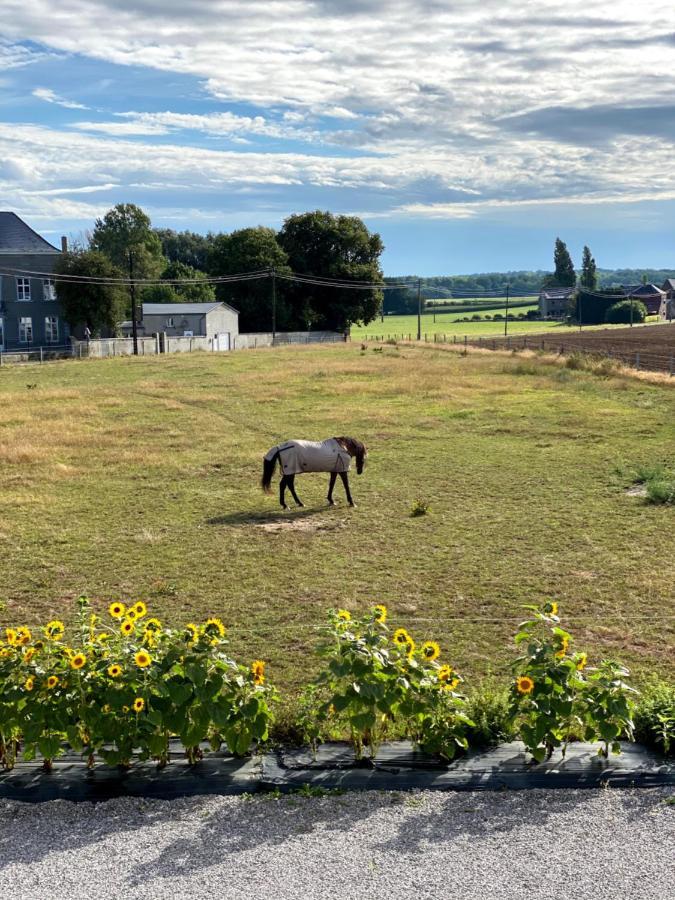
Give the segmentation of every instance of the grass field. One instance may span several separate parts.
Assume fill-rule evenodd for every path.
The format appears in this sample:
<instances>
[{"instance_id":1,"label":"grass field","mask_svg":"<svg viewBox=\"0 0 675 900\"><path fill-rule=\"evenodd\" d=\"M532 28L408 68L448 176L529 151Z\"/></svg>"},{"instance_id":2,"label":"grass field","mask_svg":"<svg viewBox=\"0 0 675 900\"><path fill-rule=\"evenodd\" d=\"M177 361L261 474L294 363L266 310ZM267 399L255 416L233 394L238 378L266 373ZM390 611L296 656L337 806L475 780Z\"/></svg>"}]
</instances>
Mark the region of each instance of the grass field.
<instances>
[{"instance_id":1,"label":"grass field","mask_svg":"<svg viewBox=\"0 0 675 900\"><path fill-rule=\"evenodd\" d=\"M82 591L101 602L142 598L162 616L177 623L217 613L229 624L236 654L271 660L270 675L283 686L295 685L315 670L316 627L331 605L357 610L376 601L389 604L392 622L406 624L419 638L438 637L448 658L468 674L504 673L512 656L511 637L525 603L556 597L582 643L621 657L643 672L674 673L675 562L672 507L649 506L625 493L632 465L671 463L675 436L675 390L626 378L605 379L548 362L484 354L463 356L433 347L386 347L364 351L352 345L61 363L3 368L0 373L0 581L5 623L67 615L72 600ZM326 475L300 477L297 488L308 508L283 514L258 488L262 454L286 437L320 438L352 433L368 443L371 455L364 476L351 478L358 509L339 507L325 508ZM418 498L431 504L429 515L411 519L410 506Z\"/></svg>"},{"instance_id":2,"label":"grass field","mask_svg":"<svg viewBox=\"0 0 675 900\"><path fill-rule=\"evenodd\" d=\"M435 324L431 313L424 313L422 317L422 334L441 334L462 336L495 335L504 335L504 321L461 322L457 320L467 315L450 313L437 314ZM417 331L417 316L385 316L383 323L379 318L365 326L352 326L351 331L352 340L360 340L368 336L400 337L410 335L415 339ZM570 326L557 322L549 322L522 320L515 319L508 322L508 333L518 334L550 330L557 331L562 329L569 332Z\"/></svg>"}]
</instances>

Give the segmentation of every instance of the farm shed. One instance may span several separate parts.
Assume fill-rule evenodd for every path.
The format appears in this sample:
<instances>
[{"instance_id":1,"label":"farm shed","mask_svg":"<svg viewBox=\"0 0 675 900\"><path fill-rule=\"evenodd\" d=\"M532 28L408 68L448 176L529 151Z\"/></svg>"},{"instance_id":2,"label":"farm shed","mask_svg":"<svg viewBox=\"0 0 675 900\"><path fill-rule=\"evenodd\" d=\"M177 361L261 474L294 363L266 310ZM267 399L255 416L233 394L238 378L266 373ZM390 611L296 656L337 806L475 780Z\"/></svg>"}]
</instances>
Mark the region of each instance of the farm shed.
<instances>
[{"instance_id":1,"label":"farm shed","mask_svg":"<svg viewBox=\"0 0 675 900\"><path fill-rule=\"evenodd\" d=\"M645 306L649 315L658 314L660 310L661 302L665 296L665 292L653 283L648 283L635 286L623 286L627 297L641 301Z\"/></svg>"},{"instance_id":2,"label":"farm shed","mask_svg":"<svg viewBox=\"0 0 675 900\"><path fill-rule=\"evenodd\" d=\"M238 317L240 312L223 302L195 303L142 304L142 325L144 334L164 333L171 337L203 337L216 338L221 349L232 349L239 332Z\"/></svg>"},{"instance_id":3,"label":"farm shed","mask_svg":"<svg viewBox=\"0 0 675 900\"><path fill-rule=\"evenodd\" d=\"M61 251L42 238L12 211L0 211L0 271L7 274L0 274L0 351L8 349L28 349L67 343L68 331L57 299L54 281L48 277L53 271ZM28 272L46 273L38 277L29 276ZM62 249L66 249L65 238L62 238Z\"/></svg>"}]
</instances>

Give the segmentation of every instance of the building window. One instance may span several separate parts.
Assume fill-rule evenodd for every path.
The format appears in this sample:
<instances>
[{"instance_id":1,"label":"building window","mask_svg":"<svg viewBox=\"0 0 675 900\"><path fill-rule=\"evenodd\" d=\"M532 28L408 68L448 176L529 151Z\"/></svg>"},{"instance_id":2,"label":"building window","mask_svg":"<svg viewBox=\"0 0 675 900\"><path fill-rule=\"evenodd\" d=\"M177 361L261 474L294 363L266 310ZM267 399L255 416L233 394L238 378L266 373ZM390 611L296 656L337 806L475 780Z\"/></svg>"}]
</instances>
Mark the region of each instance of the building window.
<instances>
[{"instance_id":1,"label":"building window","mask_svg":"<svg viewBox=\"0 0 675 900\"><path fill-rule=\"evenodd\" d=\"M45 339L46 343L58 343L58 318L54 316L45 317Z\"/></svg>"},{"instance_id":2,"label":"building window","mask_svg":"<svg viewBox=\"0 0 675 900\"><path fill-rule=\"evenodd\" d=\"M32 319L29 317L21 317L19 320L19 342L24 343L31 343L33 339L32 326Z\"/></svg>"},{"instance_id":3,"label":"building window","mask_svg":"<svg viewBox=\"0 0 675 900\"><path fill-rule=\"evenodd\" d=\"M166 327L174 327L174 317L168 317L166 320Z\"/></svg>"},{"instance_id":4,"label":"building window","mask_svg":"<svg viewBox=\"0 0 675 900\"><path fill-rule=\"evenodd\" d=\"M57 300L55 284L54 280L50 279L43 279L43 296L45 301L53 301Z\"/></svg>"},{"instance_id":5,"label":"building window","mask_svg":"<svg viewBox=\"0 0 675 900\"><path fill-rule=\"evenodd\" d=\"M16 277L17 295L17 301L31 301L30 279L22 277Z\"/></svg>"}]
</instances>

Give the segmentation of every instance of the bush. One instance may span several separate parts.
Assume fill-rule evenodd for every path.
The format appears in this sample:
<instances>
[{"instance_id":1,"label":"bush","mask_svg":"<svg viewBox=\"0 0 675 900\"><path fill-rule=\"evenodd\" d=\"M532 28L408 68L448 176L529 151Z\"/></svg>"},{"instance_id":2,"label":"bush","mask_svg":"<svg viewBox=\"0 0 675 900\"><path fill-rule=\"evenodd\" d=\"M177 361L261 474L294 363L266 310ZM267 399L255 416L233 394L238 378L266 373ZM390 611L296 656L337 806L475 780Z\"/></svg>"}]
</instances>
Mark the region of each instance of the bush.
<instances>
[{"instance_id":1,"label":"bush","mask_svg":"<svg viewBox=\"0 0 675 900\"><path fill-rule=\"evenodd\" d=\"M425 501L420 499L416 499L411 506L410 517L420 517L426 515L430 510L430 504Z\"/></svg>"},{"instance_id":2,"label":"bush","mask_svg":"<svg viewBox=\"0 0 675 900\"><path fill-rule=\"evenodd\" d=\"M471 316L471 321L482 321L483 318L481 314L475 313Z\"/></svg>"},{"instance_id":3,"label":"bush","mask_svg":"<svg viewBox=\"0 0 675 900\"><path fill-rule=\"evenodd\" d=\"M675 504L675 480L655 480L648 481L647 488L646 501L651 504Z\"/></svg>"},{"instance_id":4,"label":"bush","mask_svg":"<svg viewBox=\"0 0 675 900\"><path fill-rule=\"evenodd\" d=\"M509 692L507 688L492 679L486 679L473 690L467 698L466 713L474 724L468 728L467 737L470 747L489 747L514 738L514 728L511 714Z\"/></svg>"},{"instance_id":5,"label":"bush","mask_svg":"<svg viewBox=\"0 0 675 900\"><path fill-rule=\"evenodd\" d=\"M641 323L645 321L647 316L647 311L646 307L641 301L633 300L622 300L609 307L606 312L604 321L608 324L624 324L632 322L637 323Z\"/></svg>"},{"instance_id":6,"label":"bush","mask_svg":"<svg viewBox=\"0 0 675 900\"><path fill-rule=\"evenodd\" d=\"M0 760L5 767L12 768L19 739L24 742L24 759L30 760L40 753L47 766L68 747L87 755L91 764L97 755L110 765L129 766L134 755L166 765L170 737L177 734L191 764L201 758L200 743L207 740L215 750L225 743L234 755L246 754L253 740L266 740L271 716L269 704L276 694L266 683L265 664L257 659L250 667L241 666L228 656L225 628L218 618L211 618L201 625L189 624L177 631L168 630L155 618L148 618L145 604L141 601L127 608L120 602L111 603L105 624L86 598L80 598L79 624L69 634L61 621L48 622L37 639L26 626L5 629L6 643L0 650Z\"/></svg>"},{"instance_id":7,"label":"bush","mask_svg":"<svg viewBox=\"0 0 675 900\"><path fill-rule=\"evenodd\" d=\"M423 749L450 759L468 747L466 730L474 724L465 713L465 699L456 690L463 681L451 666L439 663L440 648L435 641L427 641L419 647L404 628L397 628L391 636L387 624L387 609L381 604L359 619L353 619L347 610L331 611L325 641L320 650L328 664L317 679L314 697L320 701L311 712L311 717L319 726L312 726L315 743L322 739L327 726L335 730L348 729L357 759L362 758L364 749L368 747L371 759L375 758L380 745L396 723L398 733L410 738Z\"/></svg>"},{"instance_id":8,"label":"bush","mask_svg":"<svg viewBox=\"0 0 675 900\"><path fill-rule=\"evenodd\" d=\"M541 607L527 606L533 616L521 625L515 639L517 645L525 645L526 653L515 661L514 667L517 674L511 689L512 718L517 723L519 735L537 763L550 758L555 748L562 747L563 756L570 740L581 738L588 741L603 741L599 754L608 757L610 747L613 753L620 753L619 737L626 736L632 739L632 698L637 692L627 684L629 671L614 661L603 661L595 668L587 668L587 653L569 653L572 635L561 627L556 603L550 602Z\"/></svg>"},{"instance_id":9,"label":"bush","mask_svg":"<svg viewBox=\"0 0 675 900\"><path fill-rule=\"evenodd\" d=\"M504 315L500 313L495 313L493 316L493 321L500 321L504 319Z\"/></svg>"},{"instance_id":10,"label":"bush","mask_svg":"<svg viewBox=\"0 0 675 900\"><path fill-rule=\"evenodd\" d=\"M635 739L668 755L675 755L675 686L667 684L655 678L642 688L640 703L637 707L635 715Z\"/></svg>"}]
</instances>

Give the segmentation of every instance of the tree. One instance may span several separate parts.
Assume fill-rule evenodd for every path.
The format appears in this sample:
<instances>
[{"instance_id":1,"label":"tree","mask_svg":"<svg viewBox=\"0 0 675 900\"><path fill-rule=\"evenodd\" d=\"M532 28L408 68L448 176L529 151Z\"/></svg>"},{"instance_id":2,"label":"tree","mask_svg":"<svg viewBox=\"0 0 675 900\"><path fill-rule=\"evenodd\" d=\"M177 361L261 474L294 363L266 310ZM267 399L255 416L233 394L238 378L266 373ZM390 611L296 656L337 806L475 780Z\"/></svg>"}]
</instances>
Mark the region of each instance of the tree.
<instances>
[{"instance_id":1,"label":"tree","mask_svg":"<svg viewBox=\"0 0 675 900\"><path fill-rule=\"evenodd\" d=\"M279 244L287 252L291 269L297 273L351 281L377 282L384 280L378 259L385 248L378 233L371 234L360 218L351 216L337 216L319 210L287 217L279 234ZM376 317L382 305L382 291L376 288L368 290L342 289L301 284L294 285L293 296L296 309L303 307L310 311L314 325L320 328L343 330L357 322L368 323Z\"/></svg>"},{"instance_id":2,"label":"tree","mask_svg":"<svg viewBox=\"0 0 675 900\"><path fill-rule=\"evenodd\" d=\"M56 279L56 292L65 318L73 330L87 325L95 336L105 333L114 335L126 312L127 297L126 288L113 284L99 284L83 282L66 282ZM55 274L85 276L92 278L112 279L123 277L123 273L112 264L108 257L97 251L78 251L61 254L55 268Z\"/></svg>"},{"instance_id":3,"label":"tree","mask_svg":"<svg viewBox=\"0 0 675 900\"><path fill-rule=\"evenodd\" d=\"M215 237L208 261L208 269L211 275L231 275L273 268L277 274L290 274L287 255L280 247L274 229L262 227L253 227L234 231L230 234L220 234ZM272 331L272 284L269 278L216 285L217 299L228 303L240 311L240 331ZM276 281L276 326L278 330L292 329L298 325L287 302L287 290L284 282Z\"/></svg>"},{"instance_id":4,"label":"tree","mask_svg":"<svg viewBox=\"0 0 675 900\"><path fill-rule=\"evenodd\" d=\"M149 217L135 204L118 204L106 213L103 219L97 219L91 238L91 249L101 251L119 268L131 277L138 279L156 278L165 266L165 261L162 255L161 243L157 235L152 229Z\"/></svg>"},{"instance_id":5,"label":"tree","mask_svg":"<svg viewBox=\"0 0 675 900\"><path fill-rule=\"evenodd\" d=\"M198 270L207 271L208 260L215 238L213 234L202 235L188 230L178 232L168 228L155 228L154 230L160 240L163 254L171 263L179 262L192 267Z\"/></svg>"},{"instance_id":6,"label":"tree","mask_svg":"<svg viewBox=\"0 0 675 900\"><path fill-rule=\"evenodd\" d=\"M564 287L573 287L576 283L576 274L572 260L566 245L560 238L556 238L554 253L554 259L555 271L553 277L557 285Z\"/></svg>"},{"instance_id":7,"label":"tree","mask_svg":"<svg viewBox=\"0 0 675 900\"><path fill-rule=\"evenodd\" d=\"M163 266L164 260L162 256L160 239L152 229L149 217L135 204L118 204L105 215L103 219L97 219L91 241L91 248L102 252L131 279L130 292L134 348L134 354L137 354L137 333L136 288L133 279L145 279L157 277Z\"/></svg>"},{"instance_id":8,"label":"tree","mask_svg":"<svg viewBox=\"0 0 675 900\"><path fill-rule=\"evenodd\" d=\"M580 285L591 292L597 289L598 279L595 260L592 256L588 246L584 246L583 250L582 267L582 272L580 278Z\"/></svg>"},{"instance_id":9,"label":"tree","mask_svg":"<svg viewBox=\"0 0 675 900\"><path fill-rule=\"evenodd\" d=\"M190 266L180 262L173 262L168 265L162 273L160 277L162 281L181 281L186 283L162 284L149 286L143 289L142 300L147 303L206 303L215 301L215 291L213 286L206 281L206 275Z\"/></svg>"}]
</instances>

